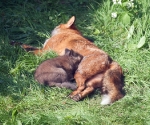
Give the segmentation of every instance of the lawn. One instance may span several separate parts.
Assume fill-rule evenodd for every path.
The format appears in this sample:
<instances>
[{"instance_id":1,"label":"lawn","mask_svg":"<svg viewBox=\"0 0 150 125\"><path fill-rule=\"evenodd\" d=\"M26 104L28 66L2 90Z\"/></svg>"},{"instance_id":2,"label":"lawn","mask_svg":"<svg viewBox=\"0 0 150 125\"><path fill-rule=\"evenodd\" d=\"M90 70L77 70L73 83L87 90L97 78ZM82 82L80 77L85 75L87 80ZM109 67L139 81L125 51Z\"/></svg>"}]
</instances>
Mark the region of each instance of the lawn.
<instances>
[{"instance_id":1,"label":"lawn","mask_svg":"<svg viewBox=\"0 0 150 125\"><path fill-rule=\"evenodd\" d=\"M0 87L0 125L149 125L150 123L150 41L150 0L138 0L134 1L130 0L115 1L107 0L76 0L75 2L72 0L33 0L29 1L17 0L7 1L1 0L0 5ZM72 92L69 90L55 87L51 88L43 86L35 81L33 75L36 68L43 60L56 57L58 55L54 52L50 52L42 56L35 56L30 53L25 52L20 46L11 46L10 42L14 40L15 41L24 43L39 47L43 45L45 40L50 37L50 34L54 27L62 23L66 23L71 16L76 16L76 24L78 28L84 36L92 41L100 48L105 51L116 61L122 66L125 77L125 88L126 94L124 98L108 106L101 106L100 103L101 99L100 92L97 90L82 101L76 102L66 97Z\"/></svg>"}]
</instances>

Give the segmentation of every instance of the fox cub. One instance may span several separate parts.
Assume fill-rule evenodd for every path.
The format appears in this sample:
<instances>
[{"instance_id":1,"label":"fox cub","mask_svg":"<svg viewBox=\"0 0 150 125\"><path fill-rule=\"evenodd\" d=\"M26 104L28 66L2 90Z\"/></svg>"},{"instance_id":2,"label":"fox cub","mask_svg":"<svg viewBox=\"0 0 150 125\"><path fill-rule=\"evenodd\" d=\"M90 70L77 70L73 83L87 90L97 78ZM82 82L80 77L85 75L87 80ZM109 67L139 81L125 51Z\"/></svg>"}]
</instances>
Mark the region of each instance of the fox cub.
<instances>
[{"instance_id":1,"label":"fox cub","mask_svg":"<svg viewBox=\"0 0 150 125\"><path fill-rule=\"evenodd\" d=\"M49 59L41 63L38 67L35 72L34 77L39 83L50 86L50 87L55 86L67 88L73 90L77 89L76 88L76 84L71 82L74 78L74 74L79 64L83 57L79 54L73 51L74 50L65 49L65 55L56 57L57 58Z\"/></svg>"}]
</instances>

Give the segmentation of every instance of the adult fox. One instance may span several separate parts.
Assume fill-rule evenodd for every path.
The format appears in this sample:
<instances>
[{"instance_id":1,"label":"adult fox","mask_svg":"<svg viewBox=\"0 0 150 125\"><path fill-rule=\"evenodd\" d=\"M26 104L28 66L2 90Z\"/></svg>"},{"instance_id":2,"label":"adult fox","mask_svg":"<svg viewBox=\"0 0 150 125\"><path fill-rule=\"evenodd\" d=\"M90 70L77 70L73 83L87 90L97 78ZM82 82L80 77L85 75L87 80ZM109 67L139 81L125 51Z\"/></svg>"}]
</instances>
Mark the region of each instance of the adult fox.
<instances>
[{"instance_id":1,"label":"adult fox","mask_svg":"<svg viewBox=\"0 0 150 125\"><path fill-rule=\"evenodd\" d=\"M91 42L82 36L80 32L77 29L74 24L75 20L75 18L73 15L66 24L61 24L55 28L52 32L52 34L51 38L47 39L44 44L43 48L35 48L31 46L23 44L22 46L25 50L29 51L29 50L33 52L35 54L41 54L47 51L51 51L51 50L55 51L58 55L62 55L66 52L65 51L66 48L71 49L77 52L83 56L83 58L78 67L78 68L75 73L74 77L76 81L77 85L77 89L70 94L69 97L76 101L79 101L90 93L96 88L100 88L101 92L102 98L101 104L104 105L110 104L120 99L124 96L123 87L124 86L123 75L122 69L119 64L111 59L107 53L100 49Z\"/></svg>"}]
</instances>

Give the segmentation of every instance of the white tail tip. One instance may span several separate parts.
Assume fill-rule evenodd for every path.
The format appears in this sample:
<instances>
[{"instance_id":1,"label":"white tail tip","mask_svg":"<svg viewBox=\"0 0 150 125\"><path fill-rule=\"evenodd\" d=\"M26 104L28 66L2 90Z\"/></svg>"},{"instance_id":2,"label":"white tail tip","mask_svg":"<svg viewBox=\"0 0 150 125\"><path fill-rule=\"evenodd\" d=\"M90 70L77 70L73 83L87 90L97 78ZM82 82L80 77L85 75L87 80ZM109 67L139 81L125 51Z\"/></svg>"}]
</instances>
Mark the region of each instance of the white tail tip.
<instances>
[{"instance_id":1,"label":"white tail tip","mask_svg":"<svg viewBox=\"0 0 150 125\"><path fill-rule=\"evenodd\" d=\"M107 94L103 94L102 97L101 105L106 105L111 104L111 99L109 95Z\"/></svg>"}]
</instances>

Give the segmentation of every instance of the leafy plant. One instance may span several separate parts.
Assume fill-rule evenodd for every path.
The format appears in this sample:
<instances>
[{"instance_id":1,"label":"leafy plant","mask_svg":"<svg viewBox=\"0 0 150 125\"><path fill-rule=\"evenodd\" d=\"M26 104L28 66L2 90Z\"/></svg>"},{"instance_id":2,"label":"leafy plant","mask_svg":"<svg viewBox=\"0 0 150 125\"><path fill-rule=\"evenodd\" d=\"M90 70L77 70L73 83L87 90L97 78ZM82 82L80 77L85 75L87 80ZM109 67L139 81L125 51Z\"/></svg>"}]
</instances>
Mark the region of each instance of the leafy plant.
<instances>
[{"instance_id":1,"label":"leafy plant","mask_svg":"<svg viewBox=\"0 0 150 125\"><path fill-rule=\"evenodd\" d=\"M120 22L121 22L126 25L129 24L131 24L135 18L139 17L141 12L139 9L141 9L140 6L139 2L138 1L128 0L113 0L112 6L113 10L116 14L118 16L111 16L114 18L118 17Z\"/></svg>"}]
</instances>

